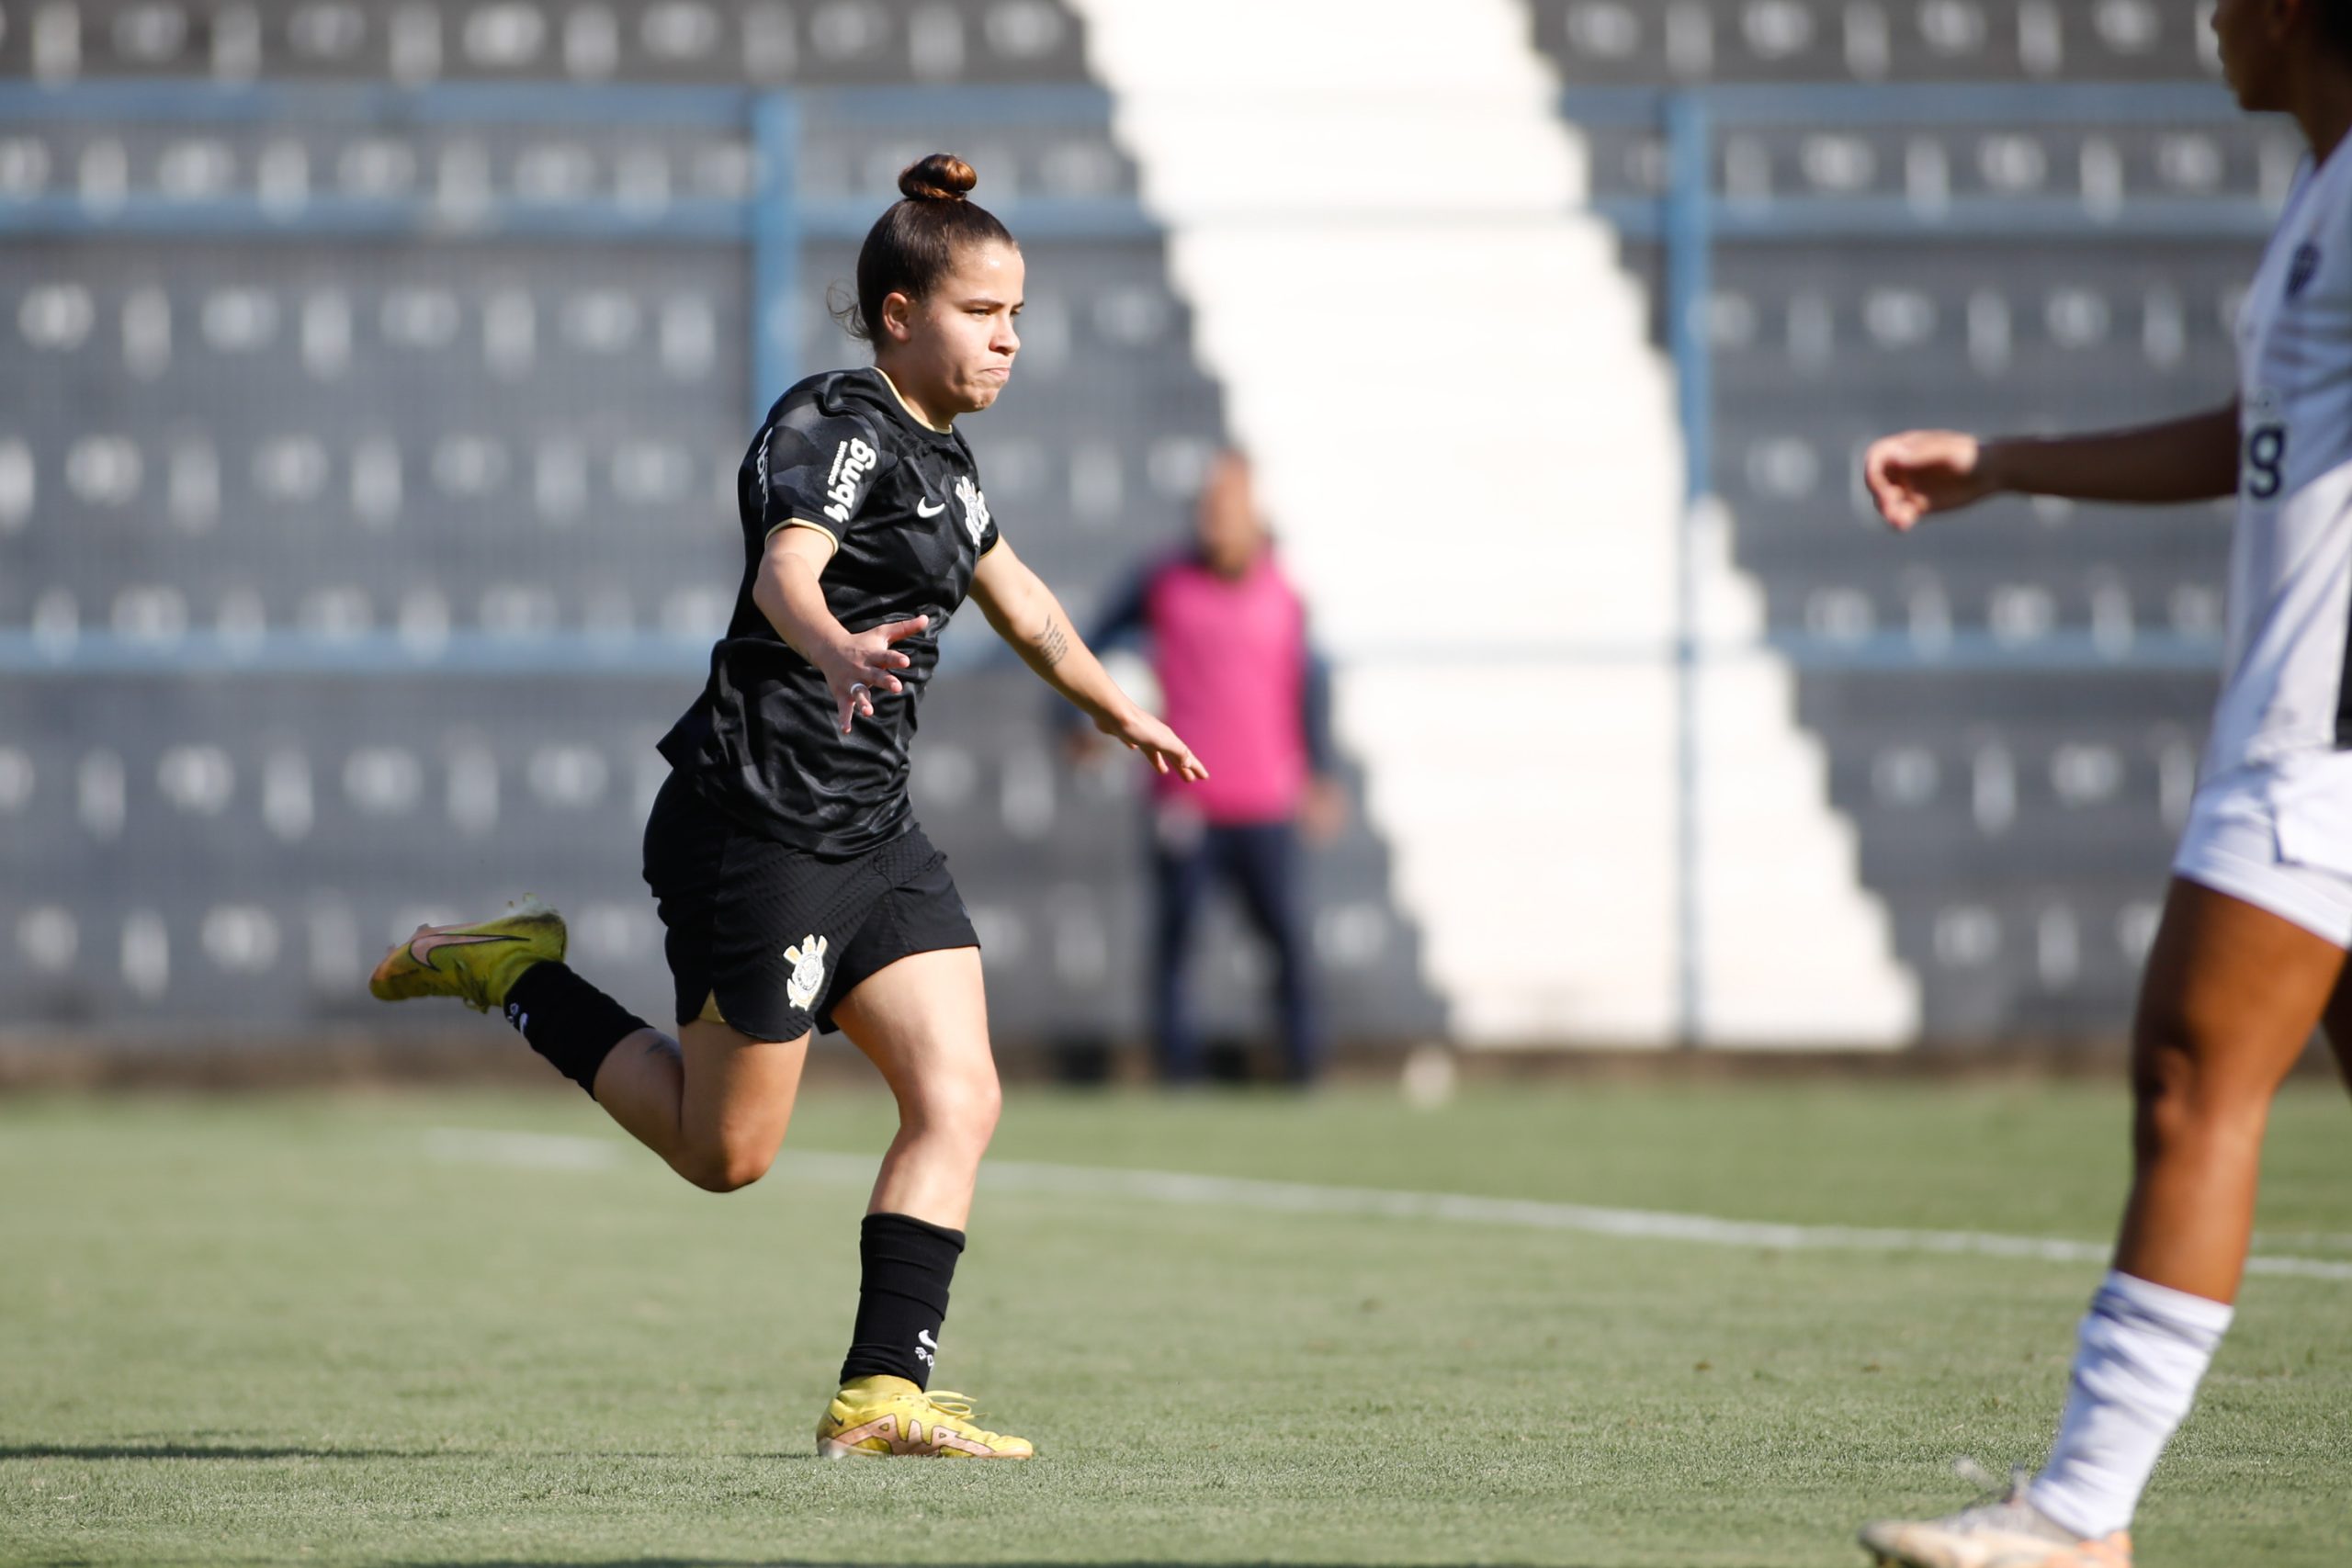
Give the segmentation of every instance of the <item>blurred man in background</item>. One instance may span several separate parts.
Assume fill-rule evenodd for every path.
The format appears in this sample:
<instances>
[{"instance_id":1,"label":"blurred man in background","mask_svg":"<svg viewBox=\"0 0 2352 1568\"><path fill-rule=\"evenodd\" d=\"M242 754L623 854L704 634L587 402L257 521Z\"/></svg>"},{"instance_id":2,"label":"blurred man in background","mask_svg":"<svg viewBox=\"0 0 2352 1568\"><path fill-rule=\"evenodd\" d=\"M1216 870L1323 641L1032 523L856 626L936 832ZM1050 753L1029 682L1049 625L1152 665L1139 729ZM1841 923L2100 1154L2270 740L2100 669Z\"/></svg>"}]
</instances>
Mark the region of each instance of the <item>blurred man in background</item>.
<instances>
[{"instance_id":1,"label":"blurred man in background","mask_svg":"<svg viewBox=\"0 0 2352 1568\"><path fill-rule=\"evenodd\" d=\"M1227 451L1212 462L1197 505L1194 537L1186 547L1147 563L1125 590L1114 595L1091 641L1098 649L1131 640L1143 642L1160 688L1163 717L1194 741L1212 775L1199 784L1152 775L1155 923L1151 1010L1159 1069L1171 1084L1197 1081L1204 1067L1203 1043L1186 982L1204 899L1219 881L1234 888L1251 924L1272 951L1284 1074L1294 1085L1312 1082L1323 1066L1323 1023L1316 987L1300 840L1327 843L1345 827L1348 801L1334 772L1327 668L1308 642L1304 601L1283 570L1254 501L1250 464L1241 454ZM1093 739L1072 732L1075 746L1091 750Z\"/></svg>"}]
</instances>

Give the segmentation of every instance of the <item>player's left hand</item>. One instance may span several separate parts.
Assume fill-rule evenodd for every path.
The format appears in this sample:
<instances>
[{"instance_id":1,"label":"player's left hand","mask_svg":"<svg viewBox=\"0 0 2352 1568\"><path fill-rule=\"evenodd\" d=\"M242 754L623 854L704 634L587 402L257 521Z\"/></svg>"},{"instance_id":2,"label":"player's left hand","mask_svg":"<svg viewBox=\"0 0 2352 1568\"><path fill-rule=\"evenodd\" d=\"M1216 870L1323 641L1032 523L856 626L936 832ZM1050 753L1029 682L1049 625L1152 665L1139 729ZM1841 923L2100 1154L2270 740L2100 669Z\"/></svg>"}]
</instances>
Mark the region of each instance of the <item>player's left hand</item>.
<instances>
[{"instance_id":1,"label":"player's left hand","mask_svg":"<svg viewBox=\"0 0 2352 1568\"><path fill-rule=\"evenodd\" d=\"M1106 718L1098 724L1102 732L1149 759L1159 774L1173 774L1190 782L1205 781L1209 772L1176 733L1155 716L1138 710L1128 716Z\"/></svg>"},{"instance_id":2,"label":"player's left hand","mask_svg":"<svg viewBox=\"0 0 2352 1568\"><path fill-rule=\"evenodd\" d=\"M874 718L873 695L877 692L897 696L904 690L898 672L911 668L911 658L894 649L897 643L927 629L928 615L883 624L844 639L838 648L818 661L834 702L841 734L850 734L854 717Z\"/></svg>"}]
</instances>

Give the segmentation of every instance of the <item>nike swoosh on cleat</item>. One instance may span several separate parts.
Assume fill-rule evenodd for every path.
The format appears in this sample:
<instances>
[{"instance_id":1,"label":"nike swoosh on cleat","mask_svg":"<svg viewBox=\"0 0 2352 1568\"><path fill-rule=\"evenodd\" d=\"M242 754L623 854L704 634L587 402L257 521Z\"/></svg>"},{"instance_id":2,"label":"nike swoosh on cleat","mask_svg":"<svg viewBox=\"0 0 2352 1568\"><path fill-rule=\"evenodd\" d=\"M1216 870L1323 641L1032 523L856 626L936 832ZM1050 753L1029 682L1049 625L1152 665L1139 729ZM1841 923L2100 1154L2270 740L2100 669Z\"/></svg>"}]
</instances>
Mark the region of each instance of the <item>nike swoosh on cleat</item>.
<instances>
[{"instance_id":1,"label":"nike swoosh on cleat","mask_svg":"<svg viewBox=\"0 0 2352 1568\"><path fill-rule=\"evenodd\" d=\"M946 509L946 502L930 503L927 499L919 501L915 509L918 517L926 519L939 514Z\"/></svg>"},{"instance_id":2,"label":"nike swoosh on cleat","mask_svg":"<svg viewBox=\"0 0 2352 1568\"><path fill-rule=\"evenodd\" d=\"M408 953L413 961L427 968L436 967L431 963L430 954L440 947L516 942L524 939L511 934L429 932L412 939L408 946Z\"/></svg>"}]
</instances>

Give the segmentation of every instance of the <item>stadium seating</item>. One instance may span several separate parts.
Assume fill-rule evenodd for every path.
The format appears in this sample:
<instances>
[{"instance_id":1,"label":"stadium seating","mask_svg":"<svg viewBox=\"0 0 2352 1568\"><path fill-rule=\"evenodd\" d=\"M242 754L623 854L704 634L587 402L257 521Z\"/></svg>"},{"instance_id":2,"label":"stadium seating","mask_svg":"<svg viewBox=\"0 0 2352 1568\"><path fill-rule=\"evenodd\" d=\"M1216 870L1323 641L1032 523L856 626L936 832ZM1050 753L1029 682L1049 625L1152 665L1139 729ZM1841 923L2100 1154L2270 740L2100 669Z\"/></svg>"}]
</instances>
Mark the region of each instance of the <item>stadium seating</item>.
<instances>
[{"instance_id":1,"label":"stadium seating","mask_svg":"<svg viewBox=\"0 0 2352 1568\"><path fill-rule=\"evenodd\" d=\"M145 0L10 6L12 26L0 40L0 73L45 81L208 75L226 80L384 81L410 85L440 79L601 83L612 81L766 85L1077 81L1085 75L1073 18L1053 0L838 0L815 6L749 0L636 0L567 6L525 0L437 0L389 6L348 0L262 0L258 3L169 4Z\"/></svg>"},{"instance_id":2,"label":"stadium seating","mask_svg":"<svg viewBox=\"0 0 2352 1568\"><path fill-rule=\"evenodd\" d=\"M582 964L650 1017L668 1005L656 923L638 880L638 834L664 768L651 744L695 693L741 570L732 489L763 363L748 246L762 175L742 88L798 88L794 205L808 219L781 365L855 363L826 304L903 164L944 144L970 158L1007 218L1041 213L1017 390L973 434L997 515L1083 618L1138 558L1180 537L1202 466L1224 437L1220 391L1196 367L1157 233L1133 216L1136 178L1087 83L1076 19L1050 0L818 4L111 4L0 6L0 94L33 82L0 122L0 1026L137 1035L293 1033L323 1026L447 1028L433 1010L376 1010L357 984L381 944L415 922L539 891L571 911ZM1139 1031L1143 829L1130 766L1069 771L1045 736L1046 696L972 616L953 634L919 752L918 809L951 855L989 950L996 1026L1010 1042L1115 1039ZM1361 829L1323 862L1319 935L1343 1036L1410 1037L1438 1025L1377 840ZM270 89L513 85L514 94L462 99L295 96L267 118L215 109L190 81ZM1227 919L1204 953L1218 1031L1249 1026L1258 976ZM586 115L535 90L698 90ZM893 95L887 88L996 85L1048 97Z\"/></svg>"},{"instance_id":3,"label":"stadium seating","mask_svg":"<svg viewBox=\"0 0 2352 1568\"><path fill-rule=\"evenodd\" d=\"M1094 0L818 0L797 4L54 0L0 6L0 843L28 874L0 891L0 977L12 1023L111 1029L202 1020L224 1032L379 1020L350 1001L349 966L403 919L533 886L583 910L582 952L648 1008L663 982L633 877L651 740L691 693L734 581L731 477L763 376L849 358L825 299L903 163L952 145L1028 237L1033 302L1017 394L973 432L998 515L1085 619L1141 553L1178 536L1192 486L1245 394L1260 425L1294 437L1338 416L1315 389L1278 380L1289 300L1263 278L1304 256L1259 220L1216 229L1233 203L1291 201L1292 165L1202 157L1178 93L1112 104L1091 75L1085 17L1136 10ZM1897 543L1871 522L1853 469L1871 435L1911 422L2026 428L2156 416L2223 395L2243 276L2298 152L2287 129L2216 113L1912 114L1883 93L1869 113L1722 108L1714 130L1712 473L1762 635L1794 668L1793 705L1823 752L1732 760L1792 802L1817 774L1843 818L1786 830L1792 876L1860 879L1883 902L1929 1038L2115 1028L2202 730L2226 514L2005 504ZM1486 92L1478 117L1435 89L1411 159L1373 170L1381 197L1453 203L1450 227L1400 215L1382 251L1417 286L1471 299L1532 256L1561 278L1610 262L1588 214L1539 236L1524 171L1541 165L1611 222L1665 346L1665 132L1627 87L2211 84L2216 71L2199 8L2152 0L1532 0L1510 16L1557 72L1574 146L1531 150L1483 38L1404 52L1359 38L1318 66L1380 85L1401 58ZM1379 761L1390 842L1361 829L1322 865L1342 1032L1410 1038L1491 1002L1482 1038L1669 1032L1668 757L1593 809L1647 847L1623 865L1564 840L1562 862L1640 903L1606 919L1646 954L1640 1008L1544 999L1548 970L1626 967L1583 939L1532 942L1453 833L1484 768L1392 728L1425 677L1387 652L1400 561L1356 548L1359 513L1309 514L1329 496L1317 435L1266 453L1266 477L1359 676L1354 725L1428 772ZM1000 1028L1037 1039L1131 1032L1139 920L1133 778L1047 766L1035 685L965 626L925 737L922 807L992 933ZM1644 637L1670 580L1657 543L1526 509L1515 476L1482 466L1455 476L1456 501L1559 582L1551 637ZM1641 513L1657 474L1587 475L1669 407L1629 367L1615 404L1555 423L1582 520ZM755 299L763 189L752 95L791 90L794 282L780 337ZM1545 778L1616 718L1579 706L1528 719ZM1612 366L1615 299L1590 295L1547 348ZM1386 88L1318 109L1325 133L1402 112ZM1625 671L1623 708L1667 736L1664 689ZM267 118L226 108L247 85L286 94ZM1331 244L1368 195L1331 185ZM1233 980L1245 964L1227 931L1208 961ZM1913 1016L1879 998L1861 1034Z\"/></svg>"},{"instance_id":4,"label":"stadium seating","mask_svg":"<svg viewBox=\"0 0 2352 1568\"><path fill-rule=\"evenodd\" d=\"M2213 693L2228 509L2196 507L2154 513L2006 502L1900 541L1887 537L1858 484L1860 453L1872 436L1912 424L2030 431L2162 418L2223 400L2235 382L2231 329L2267 212L2282 198L2301 152L2290 126L2234 118L2220 95L2201 119L2082 111L2050 118L1905 111L1892 99L1865 115L1776 113L1759 124L1723 108L1711 163L1721 238L1703 324L1714 380L1713 482L1735 518L1733 558L1762 584L1767 632L1800 666L1799 712L1828 748L1832 797L1857 827L1864 882L1889 905L1901 956L1921 976L1923 1027L1930 1040L2113 1033L2128 1015ZM2203 8L2143 0L1531 0L1534 35L1569 87L1563 103L1588 144L1594 206L1626 223L1625 263L1664 300L1667 262L1646 212L1670 183L1664 126L1581 108L1595 88L1797 83L2199 83L2218 73Z\"/></svg>"},{"instance_id":5,"label":"stadium seating","mask_svg":"<svg viewBox=\"0 0 2352 1568\"><path fill-rule=\"evenodd\" d=\"M2209 4L2194 7L2169 0L1532 0L1538 40L1571 85L1718 81L1804 83L1960 80L2190 80L2213 71Z\"/></svg>"}]
</instances>

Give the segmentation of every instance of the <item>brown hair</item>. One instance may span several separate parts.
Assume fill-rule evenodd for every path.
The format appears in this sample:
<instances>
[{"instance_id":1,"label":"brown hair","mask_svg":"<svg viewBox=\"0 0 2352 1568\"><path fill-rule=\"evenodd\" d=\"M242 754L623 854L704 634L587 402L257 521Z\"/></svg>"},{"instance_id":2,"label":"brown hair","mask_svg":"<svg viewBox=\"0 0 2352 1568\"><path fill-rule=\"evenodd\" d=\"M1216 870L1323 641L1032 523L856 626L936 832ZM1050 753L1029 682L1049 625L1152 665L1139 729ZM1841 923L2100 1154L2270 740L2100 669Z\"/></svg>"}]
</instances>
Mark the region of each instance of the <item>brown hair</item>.
<instances>
[{"instance_id":1,"label":"brown hair","mask_svg":"<svg viewBox=\"0 0 2352 1568\"><path fill-rule=\"evenodd\" d=\"M834 312L853 337L874 344L885 341L881 314L885 299L894 291L915 300L924 298L953 265L958 245L993 242L1016 246L1013 237L992 214L967 198L978 178L970 165L951 154L934 153L906 168L898 178L902 198L886 210L869 231L857 259L855 301L835 304Z\"/></svg>"}]
</instances>

